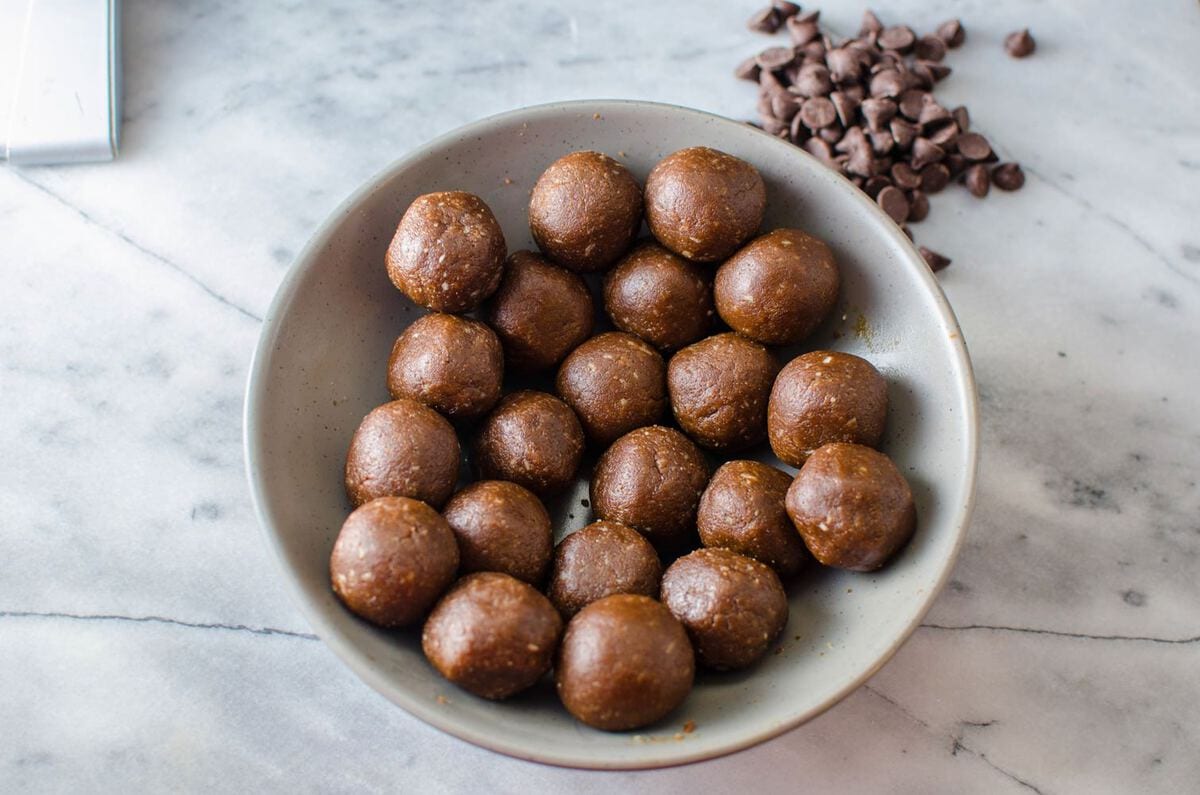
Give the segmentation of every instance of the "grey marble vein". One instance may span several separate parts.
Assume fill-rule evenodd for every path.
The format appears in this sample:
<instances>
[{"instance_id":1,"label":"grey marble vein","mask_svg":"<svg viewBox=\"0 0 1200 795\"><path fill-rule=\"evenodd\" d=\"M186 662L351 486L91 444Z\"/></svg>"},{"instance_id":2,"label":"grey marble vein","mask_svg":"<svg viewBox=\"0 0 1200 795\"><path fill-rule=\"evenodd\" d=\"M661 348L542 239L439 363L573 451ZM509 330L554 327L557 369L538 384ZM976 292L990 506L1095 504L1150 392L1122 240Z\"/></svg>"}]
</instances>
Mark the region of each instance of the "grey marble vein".
<instances>
[{"instance_id":1,"label":"grey marble vein","mask_svg":"<svg viewBox=\"0 0 1200 795\"><path fill-rule=\"evenodd\" d=\"M983 450L976 516L954 576L920 629L871 683L805 727L730 758L654 773L596 773L553 769L504 758L451 739L417 722L362 684L311 634L290 602L253 519L241 465L241 404L247 365L267 305L290 262L322 219L366 178L425 139L487 114L542 101L601 96L657 99L751 119L755 89L731 77L733 65L769 42L742 27L756 3L500 1L456 6L415 2L126 2L126 107L122 158L109 165L0 172L0 506L5 538L0 594L0 791L532 792L743 791L750 780L763 792L1191 792L1200 778L1200 577L1200 144L1199 7L1186 0L1141 4L897 0L874 5L885 21L909 21L924 32L952 14L965 19L968 43L948 56L955 73L938 90L947 104L968 103L975 125L1031 175L1023 191L977 200L958 188L934 197L931 217L914 228L918 240L955 259L940 276L971 349L981 392ZM1018 62L1002 53L1003 34L1027 25L1039 41L1037 54ZM821 11L835 30L856 30L862 5L830 2Z\"/></svg>"}]
</instances>

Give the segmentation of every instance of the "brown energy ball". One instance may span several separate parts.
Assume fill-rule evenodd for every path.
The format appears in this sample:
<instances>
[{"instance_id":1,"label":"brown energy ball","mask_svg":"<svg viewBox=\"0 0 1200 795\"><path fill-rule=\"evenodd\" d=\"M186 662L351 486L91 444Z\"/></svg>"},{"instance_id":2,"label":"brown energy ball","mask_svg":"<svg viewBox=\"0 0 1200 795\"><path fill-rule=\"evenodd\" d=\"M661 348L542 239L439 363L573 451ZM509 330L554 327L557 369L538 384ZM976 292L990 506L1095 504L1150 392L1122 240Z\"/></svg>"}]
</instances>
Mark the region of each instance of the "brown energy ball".
<instances>
[{"instance_id":1,"label":"brown energy ball","mask_svg":"<svg viewBox=\"0 0 1200 795\"><path fill-rule=\"evenodd\" d=\"M583 431L575 414L566 404L548 393L526 390L512 393L504 397L493 411L481 423L474 447L474 461L481 478L511 481L543 497L562 490L574 480L585 445Z\"/></svg>"},{"instance_id":2,"label":"brown energy ball","mask_svg":"<svg viewBox=\"0 0 1200 795\"><path fill-rule=\"evenodd\" d=\"M588 287L580 276L553 264L540 255L527 251L517 251L509 257L500 286L488 305L486 319L502 341L507 362L513 370L526 373L547 369L558 364L565 355L592 335L594 312L592 298Z\"/></svg>"},{"instance_id":3,"label":"brown energy ball","mask_svg":"<svg viewBox=\"0 0 1200 795\"><path fill-rule=\"evenodd\" d=\"M692 147L675 152L659 162L648 175L645 193L647 223L656 239L671 251L698 262L714 262L726 258L755 233L762 221L766 203L765 185L758 171L751 164L728 154L705 147Z\"/></svg>"},{"instance_id":4,"label":"brown energy ball","mask_svg":"<svg viewBox=\"0 0 1200 795\"><path fill-rule=\"evenodd\" d=\"M702 496L697 517L697 526L702 543L707 547L725 548L759 561L773 568L780 577L789 577L797 572L808 557L803 543L786 513L785 498L792 479L789 475L769 465L749 460L728 461L716 470Z\"/></svg>"},{"instance_id":5,"label":"brown energy ball","mask_svg":"<svg viewBox=\"0 0 1200 795\"><path fill-rule=\"evenodd\" d=\"M618 262L615 268L604 276L603 295L605 310L618 329L638 336L661 350L674 350L702 338L711 326L715 313L712 294L712 277L704 268L680 257L653 241L644 241Z\"/></svg>"},{"instance_id":6,"label":"brown energy ball","mask_svg":"<svg viewBox=\"0 0 1200 795\"><path fill-rule=\"evenodd\" d=\"M568 154L551 164L539 178L532 191L529 209L530 228L537 246L554 261L576 272L592 272L606 269L629 248L641 224L642 212L642 192L635 179L624 166L606 155L592 151L579 151Z\"/></svg>"},{"instance_id":7,"label":"brown energy ball","mask_svg":"<svg viewBox=\"0 0 1200 795\"><path fill-rule=\"evenodd\" d=\"M575 349L561 364L556 381L556 391L576 412L589 438L598 445L606 445L630 430L655 423L660 419L666 406L665 363L661 355L651 346L635 336L622 332L608 332L591 338Z\"/></svg>"},{"instance_id":8,"label":"brown energy ball","mask_svg":"<svg viewBox=\"0 0 1200 795\"><path fill-rule=\"evenodd\" d=\"M460 549L460 568L465 573L484 571L500 572L535 585L542 581L553 551L553 532L551 520L541 501L531 492L517 484L504 481L476 481L455 494L446 505L443 514L454 533Z\"/></svg>"},{"instance_id":9,"label":"brown energy ball","mask_svg":"<svg viewBox=\"0 0 1200 795\"><path fill-rule=\"evenodd\" d=\"M580 721L595 728L612 731L633 729L656 722L681 704L691 690L694 677L694 655L686 632L678 620L659 602L642 595L616 594L592 603L571 619L564 634L555 669L557 691L566 709Z\"/></svg>"},{"instance_id":10,"label":"brown energy ball","mask_svg":"<svg viewBox=\"0 0 1200 795\"><path fill-rule=\"evenodd\" d=\"M424 194L415 199L403 216L387 251L386 261L389 277L395 286L416 304L435 311L459 313L473 310L495 291L500 281L506 249L503 233L490 208L478 196L460 191Z\"/></svg>"},{"instance_id":11,"label":"brown energy ball","mask_svg":"<svg viewBox=\"0 0 1200 795\"><path fill-rule=\"evenodd\" d=\"M801 466L812 451L829 442L850 442L874 447L879 443L884 429L888 402L886 380L870 363L855 355L833 351L813 351L797 357L785 366L775 380L768 406L768 436L772 449L781 460L794 466Z\"/></svg>"},{"instance_id":12,"label":"brown energy ball","mask_svg":"<svg viewBox=\"0 0 1200 795\"><path fill-rule=\"evenodd\" d=\"M858 571L869 571L879 568L910 539L915 529L915 507L909 484L887 455L858 444L833 443L822 446L809 457L789 489L786 500L788 514L816 559L825 565Z\"/></svg>"},{"instance_id":13,"label":"brown energy ball","mask_svg":"<svg viewBox=\"0 0 1200 795\"><path fill-rule=\"evenodd\" d=\"M767 403L779 366L775 358L764 346L735 333L724 333L706 339L684 348L672 357L668 366L667 382L672 410L679 426L700 445L715 450L738 450L757 444L766 438Z\"/></svg>"},{"instance_id":14,"label":"brown energy ball","mask_svg":"<svg viewBox=\"0 0 1200 795\"><path fill-rule=\"evenodd\" d=\"M793 229L779 229L757 238L728 259L717 271L714 289L717 313L734 330L762 343L781 345L799 342L811 334L832 310L839 290L840 276L831 251L825 243L801 231Z\"/></svg>"},{"instance_id":15,"label":"brown energy ball","mask_svg":"<svg viewBox=\"0 0 1200 795\"><path fill-rule=\"evenodd\" d=\"M386 627L404 626L419 620L453 580L459 561L459 551L450 527L434 509L422 502L404 497L381 497L363 505L350 514L341 528L330 558L330 574L334 592L351 611L370 622Z\"/></svg>"},{"instance_id":16,"label":"brown energy ball","mask_svg":"<svg viewBox=\"0 0 1200 795\"><path fill-rule=\"evenodd\" d=\"M599 518L624 524L636 529L653 542L670 545L686 540L694 528L698 503L708 479L707 463L699 450L683 433L661 426L651 426L634 430L618 439L598 460L590 485L592 507Z\"/></svg>"},{"instance_id":17,"label":"brown energy ball","mask_svg":"<svg viewBox=\"0 0 1200 795\"><path fill-rule=\"evenodd\" d=\"M788 616L788 600L778 577L769 566L726 549L703 548L678 559L664 573L661 589L661 601L686 628L700 662L710 668L728 670L744 668L761 659L786 624Z\"/></svg>"},{"instance_id":18,"label":"brown energy ball","mask_svg":"<svg viewBox=\"0 0 1200 795\"><path fill-rule=\"evenodd\" d=\"M474 419L489 411L501 397L503 374L503 350L495 333L483 323L454 315L435 313L421 317L410 325L396 340L388 364L388 388L393 398L406 398L423 403L452 419Z\"/></svg>"},{"instance_id":19,"label":"brown energy ball","mask_svg":"<svg viewBox=\"0 0 1200 795\"><path fill-rule=\"evenodd\" d=\"M446 419L425 405L409 399L400 399L379 406L365 417L352 438L345 467L345 483L348 496L355 507L383 495L410 497L440 507L451 494L457 481L460 457L460 447L455 431Z\"/></svg>"},{"instance_id":20,"label":"brown energy ball","mask_svg":"<svg viewBox=\"0 0 1200 795\"><path fill-rule=\"evenodd\" d=\"M550 669L563 629L562 619L547 599L531 586L506 574L487 572L465 576L441 599L428 618L422 633L422 648L431 665L449 681L483 698L503 699L528 688Z\"/></svg>"},{"instance_id":21,"label":"brown energy ball","mask_svg":"<svg viewBox=\"0 0 1200 795\"><path fill-rule=\"evenodd\" d=\"M622 524L602 520L593 523L567 536L555 549L553 570L547 592L551 601L564 616L571 617L586 605L612 594L631 593L654 597L658 595L662 568L657 553L648 541L636 531Z\"/></svg>"}]
</instances>

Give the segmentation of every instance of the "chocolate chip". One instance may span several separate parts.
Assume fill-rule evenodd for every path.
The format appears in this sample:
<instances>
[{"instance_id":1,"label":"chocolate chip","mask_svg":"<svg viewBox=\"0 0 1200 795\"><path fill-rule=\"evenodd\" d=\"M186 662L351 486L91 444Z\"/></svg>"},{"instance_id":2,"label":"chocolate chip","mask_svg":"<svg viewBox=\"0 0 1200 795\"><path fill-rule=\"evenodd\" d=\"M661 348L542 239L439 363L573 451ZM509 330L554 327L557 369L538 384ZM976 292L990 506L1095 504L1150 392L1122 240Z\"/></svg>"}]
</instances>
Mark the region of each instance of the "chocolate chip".
<instances>
[{"instance_id":1,"label":"chocolate chip","mask_svg":"<svg viewBox=\"0 0 1200 795\"><path fill-rule=\"evenodd\" d=\"M964 106L958 106L951 111L953 117L960 132L964 133L968 131L970 127L970 119L968 109Z\"/></svg>"},{"instance_id":2,"label":"chocolate chip","mask_svg":"<svg viewBox=\"0 0 1200 795\"><path fill-rule=\"evenodd\" d=\"M944 149L949 149L954 145L959 134L957 126L951 119L945 122L927 129L926 136L931 142L940 146Z\"/></svg>"},{"instance_id":3,"label":"chocolate chip","mask_svg":"<svg viewBox=\"0 0 1200 795\"><path fill-rule=\"evenodd\" d=\"M798 24L809 23L818 23L820 15L820 10L816 9L802 14L798 14L795 18Z\"/></svg>"},{"instance_id":4,"label":"chocolate chip","mask_svg":"<svg viewBox=\"0 0 1200 795\"><path fill-rule=\"evenodd\" d=\"M906 75L906 83L908 88L928 91L932 89L934 82L933 74L930 68L924 64L929 62L916 62Z\"/></svg>"},{"instance_id":5,"label":"chocolate chip","mask_svg":"<svg viewBox=\"0 0 1200 795\"><path fill-rule=\"evenodd\" d=\"M788 130L788 124L772 116L761 116L762 125L762 129L769 134L776 135L780 132Z\"/></svg>"},{"instance_id":6,"label":"chocolate chip","mask_svg":"<svg viewBox=\"0 0 1200 795\"><path fill-rule=\"evenodd\" d=\"M800 47L798 51L801 55L802 59L805 63L818 63L823 64L826 51L826 46L822 41L814 40Z\"/></svg>"},{"instance_id":7,"label":"chocolate chip","mask_svg":"<svg viewBox=\"0 0 1200 795\"><path fill-rule=\"evenodd\" d=\"M862 19L858 35L863 36L867 34L879 34L883 29L883 25L874 12L868 9L863 12Z\"/></svg>"},{"instance_id":8,"label":"chocolate chip","mask_svg":"<svg viewBox=\"0 0 1200 795\"><path fill-rule=\"evenodd\" d=\"M796 98L786 92L781 92L774 95L771 100L771 114L783 122L790 122L800 109L800 103Z\"/></svg>"},{"instance_id":9,"label":"chocolate chip","mask_svg":"<svg viewBox=\"0 0 1200 795\"><path fill-rule=\"evenodd\" d=\"M890 123L889 128L898 147L903 150L909 149L917 136L919 131L917 126L899 118L895 118Z\"/></svg>"},{"instance_id":10,"label":"chocolate chip","mask_svg":"<svg viewBox=\"0 0 1200 795\"><path fill-rule=\"evenodd\" d=\"M943 23L937 27L935 35L943 41L950 48L957 48L963 44L966 36L966 32L958 19L952 19Z\"/></svg>"},{"instance_id":11,"label":"chocolate chip","mask_svg":"<svg viewBox=\"0 0 1200 795\"><path fill-rule=\"evenodd\" d=\"M934 61L919 60L914 67L914 70L918 68L930 75L933 83L939 82L949 76L952 72L951 67L942 63Z\"/></svg>"},{"instance_id":12,"label":"chocolate chip","mask_svg":"<svg viewBox=\"0 0 1200 795\"><path fill-rule=\"evenodd\" d=\"M751 57L746 59L738 65L734 72L735 76L741 79L753 81L758 81L761 70L756 57Z\"/></svg>"},{"instance_id":13,"label":"chocolate chip","mask_svg":"<svg viewBox=\"0 0 1200 795\"><path fill-rule=\"evenodd\" d=\"M866 179L863 186L863 191L869 195L872 199L876 199L880 192L891 184L889 180L885 177L880 175L876 175Z\"/></svg>"},{"instance_id":14,"label":"chocolate chip","mask_svg":"<svg viewBox=\"0 0 1200 795\"><path fill-rule=\"evenodd\" d=\"M859 54L854 50L847 48L837 48L828 51L825 56L826 63L829 69L831 77L834 82L841 83L857 79L862 71L862 63Z\"/></svg>"},{"instance_id":15,"label":"chocolate chip","mask_svg":"<svg viewBox=\"0 0 1200 795\"><path fill-rule=\"evenodd\" d=\"M751 31L772 34L778 30L782 21L778 11L775 7L768 6L753 15L747 22L747 26Z\"/></svg>"},{"instance_id":16,"label":"chocolate chip","mask_svg":"<svg viewBox=\"0 0 1200 795\"><path fill-rule=\"evenodd\" d=\"M917 120L919 124L927 129L932 126L938 125L942 122L953 119L950 112L936 101L931 94L925 94L923 97L922 107Z\"/></svg>"},{"instance_id":17,"label":"chocolate chip","mask_svg":"<svg viewBox=\"0 0 1200 795\"><path fill-rule=\"evenodd\" d=\"M957 148L959 153L968 160L975 161L985 160L992 154L992 150L987 140L981 134L968 132L959 136L957 140Z\"/></svg>"},{"instance_id":18,"label":"chocolate chip","mask_svg":"<svg viewBox=\"0 0 1200 795\"><path fill-rule=\"evenodd\" d=\"M866 89L860 82L848 85L841 86L841 91L849 97L859 102L867 97Z\"/></svg>"},{"instance_id":19,"label":"chocolate chip","mask_svg":"<svg viewBox=\"0 0 1200 795\"><path fill-rule=\"evenodd\" d=\"M819 130L832 124L837 120L836 108L831 100L825 97L813 97L805 100L799 112L805 125L814 131Z\"/></svg>"},{"instance_id":20,"label":"chocolate chip","mask_svg":"<svg viewBox=\"0 0 1200 795\"><path fill-rule=\"evenodd\" d=\"M804 20L798 17L793 17L787 21L786 27L792 42L796 45L803 45L820 38L820 31L819 26L816 21Z\"/></svg>"},{"instance_id":21,"label":"chocolate chip","mask_svg":"<svg viewBox=\"0 0 1200 795\"><path fill-rule=\"evenodd\" d=\"M796 144L801 144L809 137L810 131L804 126L803 120L798 112L792 119L789 129L789 136L791 141Z\"/></svg>"},{"instance_id":22,"label":"chocolate chip","mask_svg":"<svg viewBox=\"0 0 1200 795\"><path fill-rule=\"evenodd\" d=\"M761 89L768 93L772 93L784 90L783 84L775 74L775 73L769 70L760 69L758 80Z\"/></svg>"},{"instance_id":23,"label":"chocolate chip","mask_svg":"<svg viewBox=\"0 0 1200 795\"><path fill-rule=\"evenodd\" d=\"M774 71L780 70L789 65L795 60L795 53L793 49L789 47L782 47L778 46L768 48L759 53L757 57L757 62L762 69Z\"/></svg>"},{"instance_id":24,"label":"chocolate chip","mask_svg":"<svg viewBox=\"0 0 1200 795\"><path fill-rule=\"evenodd\" d=\"M823 140L817 137L813 137L808 139L804 142L803 147L807 152L828 165L832 163L834 158L833 151L830 145Z\"/></svg>"},{"instance_id":25,"label":"chocolate chip","mask_svg":"<svg viewBox=\"0 0 1200 795\"><path fill-rule=\"evenodd\" d=\"M1023 58L1033 53L1036 48L1036 43L1026 28L1010 34L1004 40L1004 47L1010 55L1015 58Z\"/></svg>"},{"instance_id":26,"label":"chocolate chip","mask_svg":"<svg viewBox=\"0 0 1200 795\"><path fill-rule=\"evenodd\" d=\"M919 187L921 183L921 177L919 173L911 167L908 163L901 162L893 165L890 171L893 182L899 187L907 190Z\"/></svg>"},{"instance_id":27,"label":"chocolate chip","mask_svg":"<svg viewBox=\"0 0 1200 795\"><path fill-rule=\"evenodd\" d=\"M866 137L864 130L860 127L855 126L848 129L836 148L838 152L849 153L856 149L869 149L869 143Z\"/></svg>"},{"instance_id":28,"label":"chocolate chip","mask_svg":"<svg viewBox=\"0 0 1200 795\"><path fill-rule=\"evenodd\" d=\"M907 219L909 211L909 204L903 192L894 186L889 185L881 190L876 198L877 204L898 224L902 223Z\"/></svg>"},{"instance_id":29,"label":"chocolate chip","mask_svg":"<svg viewBox=\"0 0 1200 795\"><path fill-rule=\"evenodd\" d=\"M802 66L794 84L797 93L805 97L815 97L828 95L833 87L828 68L822 64L809 63Z\"/></svg>"},{"instance_id":30,"label":"chocolate chip","mask_svg":"<svg viewBox=\"0 0 1200 795\"><path fill-rule=\"evenodd\" d=\"M923 191L917 190L913 190L908 193L909 207L908 221L914 223L920 222L927 217L929 210L929 200L927 196Z\"/></svg>"},{"instance_id":31,"label":"chocolate chip","mask_svg":"<svg viewBox=\"0 0 1200 795\"><path fill-rule=\"evenodd\" d=\"M914 168L919 170L931 163L939 161L946 155L942 148L923 137L919 137L913 142L911 163Z\"/></svg>"},{"instance_id":32,"label":"chocolate chip","mask_svg":"<svg viewBox=\"0 0 1200 795\"><path fill-rule=\"evenodd\" d=\"M880 131L896 114L897 110L896 103L892 100L885 97L871 97L862 102L860 108L863 117L871 131Z\"/></svg>"},{"instance_id":33,"label":"chocolate chip","mask_svg":"<svg viewBox=\"0 0 1200 795\"><path fill-rule=\"evenodd\" d=\"M870 95L877 97L887 97L894 98L899 96L905 88L905 80L899 71L889 68L885 68L873 75L870 82Z\"/></svg>"},{"instance_id":34,"label":"chocolate chip","mask_svg":"<svg viewBox=\"0 0 1200 795\"><path fill-rule=\"evenodd\" d=\"M912 29L906 26L895 26L884 29L878 36L878 43L881 48L888 50L894 50L904 53L908 52L914 45L916 38Z\"/></svg>"},{"instance_id":35,"label":"chocolate chip","mask_svg":"<svg viewBox=\"0 0 1200 795\"><path fill-rule=\"evenodd\" d=\"M786 0L775 0L772 4L775 9L781 18L785 19L793 17L799 13L802 7Z\"/></svg>"},{"instance_id":36,"label":"chocolate chip","mask_svg":"<svg viewBox=\"0 0 1200 795\"><path fill-rule=\"evenodd\" d=\"M903 92L900 96L898 105L900 113L912 121L918 120L925 103L925 99L928 95L927 92L916 89L910 89Z\"/></svg>"},{"instance_id":37,"label":"chocolate chip","mask_svg":"<svg viewBox=\"0 0 1200 795\"><path fill-rule=\"evenodd\" d=\"M920 245L917 249L932 271L937 272L945 268L951 264L951 260L937 252Z\"/></svg>"},{"instance_id":38,"label":"chocolate chip","mask_svg":"<svg viewBox=\"0 0 1200 795\"><path fill-rule=\"evenodd\" d=\"M831 144L835 144L840 141L846 131L836 122L832 124L820 129L817 133L821 138Z\"/></svg>"},{"instance_id":39,"label":"chocolate chip","mask_svg":"<svg viewBox=\"0 0 1200 795\"><path fill-rule=\"evenodd\" d=\"M990 178L987 166L981 163L977 163L967 168L964 174L964 182L970 192L977 197L985 197L989 191L990 183Z\"/></svg>"},{"instance_id":40,"label":"chocolate chip","mask_svg":"<svg viewBox=\"0 0 1200 795\"><path fill-rule=\"evenodd\" d=\"M928 194L940 192L950 183L951 173L947 166L941 163L933 163L920 170L920 186L923 191Z\"/></svg>"},{"instance_id":41,"label":"chocolate chip","mask_svg":"<svg viewBox=\"0 0 1200 795\"><path fill-rule=\"evenodd\" d=\"M1020 165L1014 162L997 164L991 171L991 180L998 189L1009 191L1019 190L1024 184L1025 178Z\"/></svg>"},{"instance_id":42,"label":"chocolate chip","mask_svg":"<svg viewBox=\"0 0 1200 795\"><path fill-rule=\"evenodd\" d=\"M953 153L948 155L943 161L944 165L948 168L951 179L956 179L965 171L969 163L961 154Z\"/></svg>"},{"instance_id":43,"label":"chocolate chip","mask_svg":"<svg viewBox=\"0 0 1200 795\"><path fill-rule=\"evenodd\" d=\"M914 51L917 58L925 60L936 61L940 61L945 57L947 48L945 42L939 37L935 35L927 35L920 38L916 43Z\"/></svg>"},{"instance_id":44,"label":"chocolate chip","mask_svg":"<svg viewBox=\"0 0 1200 795\"><path fill-rule=\"evenodd\" d=\"M870 140L872 148L876 155L887 155L894 149L895 145L894 138L888 130L884 129L883 130L871 131L868 136Z\"/></svg>"},{"instance_id":45,"label":"chocolate chip","mask_svg":"<svg viewBox=\"0 0 1200 795\"><path fill-rule=\"evenodd\" d=\"M836 110L838 118L841 123L844 127L849 127L854 121L856 113L860 105L859 101L843 91L835 91L828 95Z\"/></svg>"}]
</instances>

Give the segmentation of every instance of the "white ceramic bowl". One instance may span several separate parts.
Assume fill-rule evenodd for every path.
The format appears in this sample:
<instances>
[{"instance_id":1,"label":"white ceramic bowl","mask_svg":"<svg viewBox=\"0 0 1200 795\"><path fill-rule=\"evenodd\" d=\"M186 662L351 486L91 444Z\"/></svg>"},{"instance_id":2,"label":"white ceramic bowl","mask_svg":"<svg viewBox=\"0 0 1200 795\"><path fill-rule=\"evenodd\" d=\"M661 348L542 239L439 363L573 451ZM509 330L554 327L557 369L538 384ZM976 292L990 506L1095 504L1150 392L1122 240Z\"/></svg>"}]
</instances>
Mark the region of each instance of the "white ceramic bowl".
<instances>
[{"instance_id":1,"label":"white ceramic bowl","mask_svg":"<svg viewBox=\"0 0 1200 795\"><path fill-rule=\"evenodd\" d=\"M299 606L318 635L367 683L421 720L468 741L509 755L553 764L593 768L647 768L679 764L725 754L771 738L817 715L854 690L883 665L916 627L948 577L969 521L976 468L976 395L968 355L954 316L932 275L909 240L866 196L798 148L737 122L689 109L632 101L581 101L522 109L470 124L409 153L352 195L323 223L284 280L265 320L251 369L245 409L246 465L258 516ZM569 151L592 148L623 160L640 180L662 156L694 144L714 147L753 162L767 182L768 206L764 229L795 225L829 242L841 267L843 290L834 317L804 349L831 347L856 353L871 360L889 380L890 408L884 448L913 485L919 519L915 538L878 574L852 574L810 566L789 589L792 616L775 652L751 670L732 674L701 674L685 705L657 724L635 732L607 733L584 727L563 710L549 681L503 704L478 699L442 680L422 658L418 632L385 632L356 619L340 605L329 587L328 558L338 530L350 509L343 490L343 462L352 432L369 409L386 401L385 366L394 338L421 312L392 287L385 273L384 254L399 218L414 196L431 191L459 189L477 193L494 209L511 249L533 248L526 221L529 190L545 166ZM559 537L589 521L585 479L574 492L550 505Z\"/></svg>"}]
</instances>

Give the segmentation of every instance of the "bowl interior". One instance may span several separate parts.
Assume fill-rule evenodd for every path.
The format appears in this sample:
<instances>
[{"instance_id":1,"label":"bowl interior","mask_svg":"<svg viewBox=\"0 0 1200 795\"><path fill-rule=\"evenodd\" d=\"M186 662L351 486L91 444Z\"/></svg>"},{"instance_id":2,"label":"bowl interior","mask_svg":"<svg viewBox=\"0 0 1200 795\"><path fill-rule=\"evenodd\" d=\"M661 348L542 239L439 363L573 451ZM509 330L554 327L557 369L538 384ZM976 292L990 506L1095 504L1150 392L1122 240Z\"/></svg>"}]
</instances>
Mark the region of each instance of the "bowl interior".
<instances>
[{"instance_id":1,"label":"bowl interior","mask_svg":"<svg viewBox=\"0 0 1200 795\"><path fill-rule=\"evenodd\" d=\"M318 634L368 683L415 715L466 740L516 756L562 765L621 768L661 766L710 757L758 742L810 718L840 699L881 666L916 626L950 570L969 514L975 467L975 393L966 352L955 320L931 275L897 227L851 185L793 147L740 123L677 107L635 102L599 101L542 106L490 118L449 134L399 161L348 200L320 230L286 278L265 322L248 389L246 420L247 467L259 516L301 607ZM349 438L366 412L386 400L385 367L393 339L421 312L391 286L384 271L384 254L398 219L414 197L428 191L458 189L477 193L494 209L511 249L533 248L527 225L528 192L543 169L561 154L588 147L621 159L641 181L656 161L673 150L705 144L742 157L760 168L769 190L765 227L797 226L826 240L836 253L844 281L834 318L803 349L830 347L866 356L888 377L890 394L888 429L883 446L911 482L920 519L913 542L878 574L850 574L809 566L790 587L791 618L776 650L754 669L737 674L701 674L686 704L658 724L637 732L605 733L581 726L560 707L549 681L502 705L478 699L442 680L423 660L417 632L386 632L359 621L342 608L328 586L328 556L349 507L341 481ZM585 479L550 506L560 536L590 521ZM767 450L755 456L779 465Z\"/></svg>"}]
</instances>

